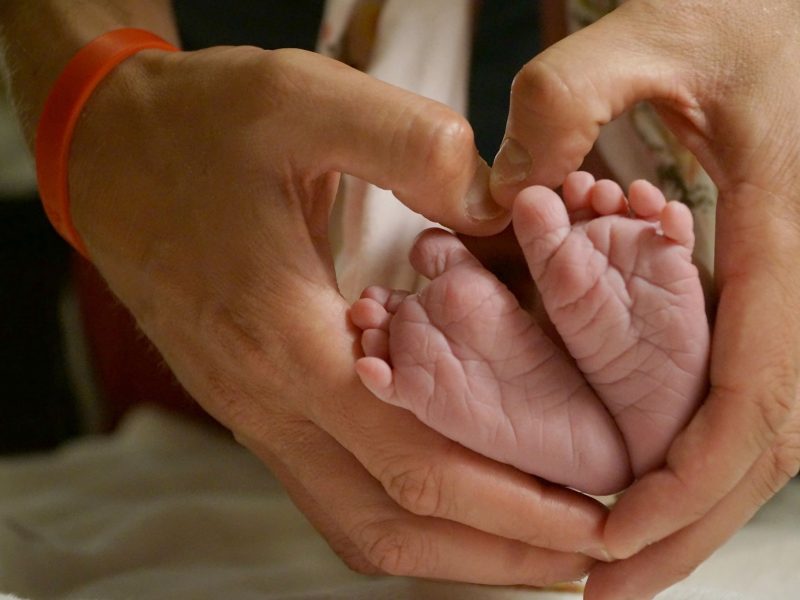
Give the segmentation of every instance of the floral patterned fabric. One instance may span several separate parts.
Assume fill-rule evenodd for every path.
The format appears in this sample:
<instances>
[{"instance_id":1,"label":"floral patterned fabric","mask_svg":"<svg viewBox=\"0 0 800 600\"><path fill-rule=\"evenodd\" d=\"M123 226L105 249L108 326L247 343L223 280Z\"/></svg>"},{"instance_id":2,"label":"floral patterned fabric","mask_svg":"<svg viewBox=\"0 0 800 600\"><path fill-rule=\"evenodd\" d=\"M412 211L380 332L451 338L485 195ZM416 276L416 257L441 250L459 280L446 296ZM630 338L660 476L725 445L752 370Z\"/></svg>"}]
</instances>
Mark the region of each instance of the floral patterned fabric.
<instances>
[{"instance_id":1,"label":"floral patterned fabric","mask_svg":"<svg viewBox=\"0 0 800 600\"><path fill-rule=\"evenodd\" d=\"M466 109L466 65L469 58L469 18L474 5L472 0L440 0L436 3L419 0L327 0L317 51L348 63L386 81L439 100L462 112ZM694 214L696 239L695 259L708 290L713 271L715 218L717 190L694 156L667 130L650 104L641 103L602 129L597 147L619 182L625 187L636 178L644 178L656 183L670 199L676 199L688 205ZM408 210L386 192L345 176L332 222L332 236L340 285L346 298L357 294L364 285L374 283L414 290L425 281L408 268L405 256L417 232L431 223ZM571 32L589 26L620 6L624 0L564 0Z\"/></svg>"},{"instance_id":2,"label":"floral patterned fabric","mask_svg":"<svg viewBox=\"0 0 800 600\"><path fill-rule=\"evenodd\" d=\"M603 129L598 146L605 159L622 184L626 185L633 179L643 177L649 179L658 185L670 199L679 200L689 206L694 215L696 239L695 261L706 276L713 274L715 217L717 198L717 189L697 160L666 128L650 104L643 102ZM620 6L624 0L567 0L568 21L571 32L589 26Z\"/></svg>"}]
</instances>

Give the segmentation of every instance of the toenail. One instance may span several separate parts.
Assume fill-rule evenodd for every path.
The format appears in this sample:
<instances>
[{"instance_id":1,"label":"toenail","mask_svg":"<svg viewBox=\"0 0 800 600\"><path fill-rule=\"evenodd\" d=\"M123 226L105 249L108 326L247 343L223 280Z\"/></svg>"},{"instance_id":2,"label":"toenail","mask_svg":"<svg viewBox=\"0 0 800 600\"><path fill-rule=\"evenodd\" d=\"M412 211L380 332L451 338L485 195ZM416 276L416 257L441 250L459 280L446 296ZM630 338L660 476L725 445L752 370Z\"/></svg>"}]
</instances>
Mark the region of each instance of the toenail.
<instances>
[{"instance_id":1,"label":"toenail","mask_svg":"<svg viewBox=\"0 0 800 600\"><path fill-rule=\"evenodd\" d=\"M530 155L526 149L518 142L512 138L506 138L503 142L498 153L495 158L491 175L493 186L514 184L524 181L529 176L532 166L532 160Z\"/></svg>"}]
</instances>

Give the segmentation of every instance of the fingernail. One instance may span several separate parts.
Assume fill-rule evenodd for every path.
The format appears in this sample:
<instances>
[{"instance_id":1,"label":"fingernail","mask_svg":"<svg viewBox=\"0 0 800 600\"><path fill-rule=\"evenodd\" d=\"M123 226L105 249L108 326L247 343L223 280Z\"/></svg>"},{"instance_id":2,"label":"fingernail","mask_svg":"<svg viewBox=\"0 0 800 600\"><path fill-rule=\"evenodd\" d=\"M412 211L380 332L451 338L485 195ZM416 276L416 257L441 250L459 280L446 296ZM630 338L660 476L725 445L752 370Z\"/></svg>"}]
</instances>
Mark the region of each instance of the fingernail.
<instances>
[{"instance_id":1,"label":"fingernail","mask_svg":"<svg viewBox=\"0 0 800 600\"><path fill-rule=\"evenodd\" d=\"M504 185L518 183L525 180L529 176L532 165L532 160L530 155L526 149L518 142L512 138L506 138L503 142L495 158L491 174L493 186L498 185Z\"/></svg>"},{"instance_id":2,"label":"fingernail","mask_svg":"<svg viewBox=\"0 0 800 600\"><path fill-rule=\"evenodd\" d=\"M487 221L492 220L500 216L506 212L503 207L494 202L491 196L489 188L489 177L490 170L486 162L481 159L470 187L465 197L466 211L471 218L477 221Z\"/></svg>"},{"instance_id":3,"label":"fingernail","mask_svg":"<svg viewBox=\"0 0 800 600\"><path fill-rule=\"evenodd\" d=\"M609 552L603 548L590 548L592 549L585 550L581 553L590 557L603 562L612 562L615 560Z\"/></svg>"}]
</instances>

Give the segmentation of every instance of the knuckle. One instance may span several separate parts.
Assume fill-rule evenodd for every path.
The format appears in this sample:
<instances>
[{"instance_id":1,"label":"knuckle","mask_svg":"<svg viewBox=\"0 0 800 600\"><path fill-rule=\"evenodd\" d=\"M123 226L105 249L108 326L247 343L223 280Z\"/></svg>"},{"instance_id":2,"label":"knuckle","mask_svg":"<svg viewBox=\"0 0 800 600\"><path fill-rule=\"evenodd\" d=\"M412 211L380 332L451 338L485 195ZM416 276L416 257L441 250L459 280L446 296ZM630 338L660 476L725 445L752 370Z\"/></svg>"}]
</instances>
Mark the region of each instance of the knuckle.
<instances>
[{"instance_id":1,"label":"knuckle","mask_svg":"<svg viewBox=\"0 0 800 600\"><path fill-rule=\"evenodd\" d=\"M797 475L800 470L800 436L794 435L775 446L770 452L770 464L768 484L768 489L769 494L768 498L776 494L786 483Z\"/></svg>"},{"instance_id":2,"label":"knuckle","mask_svg":"<svg viewBox=\"0 0 800 600\"><path fill-rule=\"evenodd\" d=\"M771 441L779 436L794 406L797 389L797 374L794 368L787 364L786 360L781 360L775 366L769 379L771 383L768 388L756 397L756 405L761 433L767 441Z\"/></svg>"},{"instance_id":3,"label":"knuckle","mask_svg":"<svg viewBox=\"0 0 800 600\"><path fill-rule=\"evenodd\" d=\"M411 126L414 147L425 148L419 155L425 166L424 172L432 173L441 181L444 187L464 176L465 166L469 166L471 156L474 152L474 136L471 126L465 118L443 105L427 104L414 116Z\"/></svg>"},{"instance_id":4,"label":"knuckle","mask_svg":"<svg viewBox=\"0 0 800 600\"><path fill-rule=\"evenodd\" d=\"M424 566L426 573L430 570L435 570L435 565L431 564L431 552L426 550L427 545L424 539L407 531L403 525L397 521L374 523L366 527L362 532L364 551L367 560L379 570L384 573L399 576L410 576L423 574L420 569Z\"/></svg>"},{"instance_id":5,"label":"knuckle","mask_svg":"<svg viewBox=\"0 0 800 600\"><path fill-rule=\"evenodd\" d=\"M800 471L800 408L795 410L795 414L793 414L776 449L776 465L779 474L786 477L787 480L797 476Z\"/></svg>"},{"instance_id":6,"label":"knuckle","mask_svg":"<svg viewBox=\"0 0 800 600\"><path fill-rule=\"evenodd\" d=\"M769 449L762 460L762 467L755 473L751 499L754 506L760 506L764 504L779 492L786 484L800 472L800 432L796 429L796 421L794 431L784 433L779 442Z\"/></svg>"},{"instance_id":7,"label":"knuckle","mask_svg":"<svg viewBox=\"0 0 800 600\"><path fill-rule=\"evenodd\" d=\"M443 474L441 468L436 464L422 465L411 468L404 468L400 471L388 470L381 479L388 494L405 509L415 514L425 516L442 515L443 503Z\"/></svg>"},{"instance_id":8,"label":"knuckle","mask_svg":"<svg viewBox=\"0 0 800 600\"><path fill-rule=\"evenodd\" d=\"M255 66L260 71L264 73L287 72L302 70L304 51L292 48L280 48L271 50L262 50L258 55L258 60Z\"/></svg>"},{"instance_id":9,"label":"knuckle","mask_svg":"<svg viewBox=\"0 0 800 600\"><path fill-rule=\"evenodd\" d=\"M541 55L528 63L517 73L512 83L511 90L512 97L515 103L521 103L522 108L531 112L552 115L559 115L564 107L572 104L577 96L573 89L574 84L570 82Z\"/></svg>"},{"instance_id":10,"label":"knuckle","mask_svg":"<svg viewBox=\"0 0 800 600\"><path fill-rule=\"evenodd\" d=\"M546 52L523 66L514 78L511 88L511 101L508 134L526 139L530 151L532 146L546 153L547 170L539 172L535 163L533 168L542 183L559 174L551 184L560 184L562 177L579 166L597 138L600 124L608 122L611 117L610 107L604 95L599 94L589 76L576 74L571 70L561 69ZM545 139L531 134L541 128L548 133Z\"/></svg>"},{"instance_id":11,"label":"knuckle","mask_svg":"<svg viewBox=\"0 0 800 600\"><path fill-rule=\"evenodd\" d=\"M258 109L262 112L274 112L282 109L289 110L307 91L310 83L308 70L306 64L306 52L298 49L286 48L272 50L252 49L248 48L242 51L241 61L243 77L238 78L240 85L248 91L240 95L241 102L254 110Z\"/></svg>"},{"instance_id":12,"label":"knuckle","mask_svg":"<svg viewBox=\"0 0 800 600\"><path fill-rule=\"evenodd\" d=\"M686 559L679 560L673 567L671 579L675 582L681 581L686 579L693 574L699 565L697 561Z\"/></svg>"},{"instance_id":13,"label":"knuckle","mask_svg":"<svg viewBox=\"0 0 800 600\"><path fill-rule=\"evenodd\" d=\"M379 570L365 557L351 538L338 530L326 531L324 533L327 542L333 551L348 568L353 571L365 575L374 575L379 574Z\"/></svg>"},{"instance_id":14,"label":"knuckle","mask_svg":"<svg viewBox=\"0 0 800 600\"><path fill-rule=\"evenodd\" d=\"M355 572L362 575L377 575L381 573L381 570L375 565L365 558L360 552L351 550L343 551L339 551L334 548L334 550L346 567Z\"/></svg>"}]
</instances>

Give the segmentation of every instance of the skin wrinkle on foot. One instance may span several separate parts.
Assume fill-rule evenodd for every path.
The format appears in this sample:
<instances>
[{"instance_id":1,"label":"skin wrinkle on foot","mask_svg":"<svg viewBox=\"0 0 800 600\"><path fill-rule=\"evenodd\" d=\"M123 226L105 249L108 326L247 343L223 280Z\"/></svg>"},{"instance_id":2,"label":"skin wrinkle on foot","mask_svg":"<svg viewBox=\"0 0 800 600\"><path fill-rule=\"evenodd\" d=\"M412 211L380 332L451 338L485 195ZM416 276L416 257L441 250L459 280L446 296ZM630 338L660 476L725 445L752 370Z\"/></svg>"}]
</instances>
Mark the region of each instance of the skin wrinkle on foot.
<instances>
[{"instance_id":1,"label":"skin wrinkle on foot","mask_svg":"<svg viewBox=\"0 0 800 600\"><path fill-rule=\"evenodd\" d=\"M550 318L582 373L519 305L515 297L465 249L456 237L437 229L420 236L412 253L412 265L432 282L417 295L369 288L351 311L354 324L365 332L377 329L388 335L389 360L369 352L370 344L364 340L365 358L359 359L356 370L364 383L379 398L412 411L425 423L464 446L549 480L595 494L614 493L661 462L673 437L696 409L705 386L709 334L701 286L691 259L691 218L666 201L654 186L634 182L629 203L617 185L607 181L593 183L585 172L567 178L564 202L547 188L528 188L514 202L514 228ZM418 388L420 371L433 381L428 396L405 395ZM666 237L657 217L661 214L673 219L669 229L676 239ZM630 206L644 210L646 218L637 218ZM381 384L387 368L391 374L389 386ZM408 321L408 309L413 303L416 319ZM570 215L581 215L582 221L570 221Z\"/></svg>"}]
</instances>

